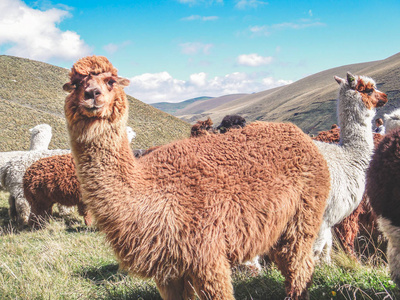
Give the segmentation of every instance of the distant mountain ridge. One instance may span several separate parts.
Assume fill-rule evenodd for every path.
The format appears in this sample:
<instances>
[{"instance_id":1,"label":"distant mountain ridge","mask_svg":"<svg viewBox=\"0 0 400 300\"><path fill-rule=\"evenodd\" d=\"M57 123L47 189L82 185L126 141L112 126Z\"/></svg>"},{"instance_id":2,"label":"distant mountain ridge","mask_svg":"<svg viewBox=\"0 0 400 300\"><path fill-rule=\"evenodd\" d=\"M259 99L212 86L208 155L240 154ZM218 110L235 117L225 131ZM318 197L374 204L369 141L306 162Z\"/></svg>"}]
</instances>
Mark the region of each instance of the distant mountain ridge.
<instances>
[{"instance_id":1,"label":"distant mountain ridge","mask_svg":"<svg viewBox=\"0 0 400 300\"><path fill-rule=\"evenodd\" d=\"M49 149L60 148L69 149L69 142L64 115L64 102L66 95L61 86L68 81L69 70L37 61L0 54L0 151L25 150L29 148L29 129L40 123L47 123L53 127L53 137ZM156 145L164 144L190 135L190 124L159 110L132 97L128 96L130 106L128 123L138 135L133 142L132 148L144 149Z\"/></svg>"},{"instance_id":2,"label":"distant mountain ridge","mask_svg":"<svg viewBox=\"0 0 400 300\"><path fill-rule=\"evenodd\" d=\"M214 97L210 97L202 96L204 97L199 97L175 103L165 102L161 102L150 104L152 106L167 113L174 115L177 111L181 110L193 103L195 103L205 101L213 98Z\"/></svg>"},{"instance_id":3,"label":"distant mountain ridge","mask_svg":"<svg viewBox=\"0 0 400 300\"><path fill-rule=\"evenodd\" d=\"M381 117L385 113L389 112L400 106L400 52L388 58L383 60L341 66L320 72L301 79L291 84L237 98L225 103L213 103L218 97L202 102L195 102L190 105L197 110L179 110L175 115L185 121L193 123L200 119L211 118L214 124L218 124L226 114L238 114L244 117L249 122L259 120L268 121L292 122L309 134L316 134L317 132L330 129L332 124L337 123L336 110L336 100L339 86L333 78L334 76L345 77L348 70L357 75L365 75L373 78L377 83L378 88L388 95L389 101L387 105L377 110L377 117Z\"/></svg>"}]
</instances>

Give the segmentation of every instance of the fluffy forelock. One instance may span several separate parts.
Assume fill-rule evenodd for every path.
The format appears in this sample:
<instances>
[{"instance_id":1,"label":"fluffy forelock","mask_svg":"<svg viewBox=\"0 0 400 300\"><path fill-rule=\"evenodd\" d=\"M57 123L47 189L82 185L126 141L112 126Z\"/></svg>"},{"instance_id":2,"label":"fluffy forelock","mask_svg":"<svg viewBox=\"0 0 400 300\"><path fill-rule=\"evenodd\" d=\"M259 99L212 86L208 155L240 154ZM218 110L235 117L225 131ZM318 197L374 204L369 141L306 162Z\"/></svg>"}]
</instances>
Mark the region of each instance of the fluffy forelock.
<instances>
[{"instance_id":1,"label":"fluffy forelock","mask_svg":"<svg viewBox=\"0 0 400 300\"><path fill-rule=\"evenodd\" d=\"M113 76L117 76L117 70L109 61L106 57L93 55L94 56L89 56L82 58L75 63L71 69L70 74L71 81L77 77L83 77L89 75L89 74L96 75L107 72L110 72Z\"/></svg>"}]
</instances>

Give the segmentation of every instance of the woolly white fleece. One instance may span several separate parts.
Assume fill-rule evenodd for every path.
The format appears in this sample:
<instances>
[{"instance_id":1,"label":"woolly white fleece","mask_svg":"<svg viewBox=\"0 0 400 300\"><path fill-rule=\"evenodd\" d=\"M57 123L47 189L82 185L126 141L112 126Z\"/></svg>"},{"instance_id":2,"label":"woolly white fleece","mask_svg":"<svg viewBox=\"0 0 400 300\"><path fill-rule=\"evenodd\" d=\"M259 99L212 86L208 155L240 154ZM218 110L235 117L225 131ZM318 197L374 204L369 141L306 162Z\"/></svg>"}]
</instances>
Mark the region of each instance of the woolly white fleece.
<instances>
[{"instance_id":1,"label":"woolly white fleece","mask_svg":"<svg viewBox=\"0 0 400 300\"><path fill-rule=\"evenodd\" d=\"M338 145L314 141L327 161L331 176L331 188L318 238L316 240L314 244L314 250L316 255L324 261L329 263L332 244L332 227L341 221L355 210L361 202L365 187L365 174L370 161L374 146L373 142L372 123L375 113L375 109L367 109L363 102L360 94L356 91L351 89L347 81L343 81L340 86L338 101L338 120L340 128L340 141ZM363 76L355 76L356 83L360 77L366 82L373 82L373 79Z\"/></svg>"}]
</instances>

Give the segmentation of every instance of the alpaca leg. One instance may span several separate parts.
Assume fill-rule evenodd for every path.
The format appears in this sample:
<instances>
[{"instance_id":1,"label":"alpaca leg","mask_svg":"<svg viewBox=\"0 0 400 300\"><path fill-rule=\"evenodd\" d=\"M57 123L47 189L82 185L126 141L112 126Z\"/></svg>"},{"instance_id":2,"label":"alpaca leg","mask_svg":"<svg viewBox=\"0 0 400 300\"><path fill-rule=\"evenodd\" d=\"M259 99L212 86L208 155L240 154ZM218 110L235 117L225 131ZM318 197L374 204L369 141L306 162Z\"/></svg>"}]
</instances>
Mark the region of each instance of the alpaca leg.
<instances>
[{"instance_id":1,"label":"alpaca leg","mask_svg":"<svg viewBox=\"0 0 400 300\"><path fill-rule=\"evenodd\" d=\"M231 281L231 267L226 258L224 257L215 263L208 262L202 269L199 268L198 272L194 276L193 283L198 296L202 300L234 300L233 287Z\"/></svg>"},{"instance_id":2,"label":"alpaca leg","mask_svg":"<svg viewBox=\"0 0 400 300\"><path fill-rule=\"evenodd\" d=\"M59 203L57 203L58 211L60 216L65 217L71 215L73 212L73 207L69 207L61 204Z\"/></svg>"},{"instance_id":3,"label":"alpaca leg","mask_svg":"<svg viewBox=\"0 0 400 300\"><path fill-rule=\"evenodd\" d=\"M16 221L17 219L17 212L15 204L15 196L14 198L11 194L9 197L9 214L10 218L12 221Z\"/></svg>"},{"instance_id":4,"label":"alpaca leg","mask_svg":"<svg viewBox=\"0 0 400 300\"><path fill-rule=\"evenodd\" d=\"M389 265L392 279L400 289L400 227L393 226L390 221L384 218L378 218L379 227L384 233L388 240L387 252Z\"/></svg>"},{"instance_id":5,"label":"alpaca leg","mask_svg":"<svg viewBox=\"0 0 400 300\"><path fill-rule=\"evenodd\" d=\"M42 203L39 201L34 201L32 205L31 210L29 225L33 225L34 226L42 224L44 220L48 218L52 213L52 209L53 203Z\"/></svg>"},{"instance_id":6,"label":"alpaca leg","mask_svg":"<svg viewBox=\"0 0 400 300\"><path fill-rule=\"evenodd\" d=\"M331 262L331 254L333 239L332 233L330 229L326 231L326 233L325 237L326 243L324 249L321 255L321 261L327 264L330 264Z\"/></svg>"},{"instance_id":7,"label":"alpaca leg","mask_svg":"<svg viewBox=\"0 0 400 300\"><path fill-rule=\"evenodd\" d=\"M258 256L253 259L245 262L244 264L248 269L254 276L257 276L261 274L262 268L259 262L259 256Z\"/></svg>"},{"instance_id":8,"label":"alpaca leg","mask_svg":"<svg viewBox=\"0 0 400 300\"><path fill-rule=\"evenodd\" d=\"M329 264L331 262L330 258L330 254L332 246L332 237L331 228L327 226L323 223L319 231L318 236L314 243L313 247L314 251L314 255L316 260L320 260L324 262Z\"/></svg>"},{"instance_id":9,"label":"alpaca leg","mask_svg":"<svg viewBox=\"0 0 400 300\"><path fill-rule=\"evenodd\" d=\"M318 224L308 223L306 221L309 216L301 216L296 216L288 225L286 230L281 237L278 245L273 248L270 253L273 260L275 262L285 278L285 285L287 296L288 297L293 300L302 300L309 299L308 289L311 284L314 271L314 265L313 246L316 232L318 231Z\"/></svg>"},{"instance_id":10,"label":"alpaca leg","mask_svg":"<svg viewBox=\"0 0 400 300\"><path fill-rule=\"evenodd\" d=\"M17 215L17 221L19 225L27 225L29 220L30 212L30 206L27 200L23 197L16 197L15 200L15 204Z\"/></svg>"},{"instance_id":11,"label":"alpaca leg","mask_svg":"<svg viewBox=\"0 0 400 300\"><path fill-rule=\"evenodd\" d=\"M84 217L85 225L87 226L91 226L92 224L92 218L91 214L88 210L86 206L82 203L79 203L77 206L79 214Z\"/></svg>"},{"instance_id":12,"label":"alpaca leg","mask_svg":"<svg viewBox=\"0 0 400 300\"><path fill-rule=\"evenodd\" d=\"M166 283L162 283L156 280L156 284L161 296L165 300L194 300L194 290L191 284L189 279L187 277L183 277L178 279L170 280Z\"/></svg>"}]
</instances>

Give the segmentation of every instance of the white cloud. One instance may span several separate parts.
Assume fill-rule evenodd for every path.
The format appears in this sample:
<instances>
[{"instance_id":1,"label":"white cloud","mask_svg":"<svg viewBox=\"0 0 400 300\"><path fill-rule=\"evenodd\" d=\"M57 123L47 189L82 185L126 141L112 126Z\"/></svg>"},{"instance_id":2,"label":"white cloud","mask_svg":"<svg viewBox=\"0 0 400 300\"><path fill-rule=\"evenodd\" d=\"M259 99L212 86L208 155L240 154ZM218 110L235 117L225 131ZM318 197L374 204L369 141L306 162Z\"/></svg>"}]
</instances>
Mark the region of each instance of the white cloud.
<instances>
[{"instance_id":1,"label":"white cloud","mask_svg":"<svg viewBox=\"0 0 400 300\"><path fill-rule=\"evenodd\" d=\"M265 90L291 83L289 80L275 79L271 77L262 78L255 75L250 75L246 73L237 72L218 77L208 78L207 74L203 72L190 75L189 80L181 80L173 78L168 72L152 73L148 73L130 78L131 84L126 88L126 92L136 98L147 103L164 102L177 102L201 96L219 96L238 93L251 93Z\"/></svg>"},{"instance_id":2,"label":"white cloud","mask_svg":"<svg viewBox=\"0 0 400 300\"><path fill-rule=\"evenodd\" d=\"M309 19L303 19L296 22L287 22L276 24L271 25L255 26L250 27L250 32L256 35L260 35L269 36L273 31L290 29L294 30L298 30L311 27L318 27L325 26L326 24L318 21L314 21Z\"/></svg>"},{"instance_id":3,"label":"white cloud","mask_svg":"<svg viewBox=\"0 0 400 300\"><path fill-rule=\"evenodd\" d=\"M183 21L194 21L198 20L203 21L214 21L219 19L219 17L217 16L205 16L195 15L191 15L191 16L180 19Z\"/></svg>"},{"instance_id":4,"label":"white cloud","mask_svg":"<svg viewBox=\"0 0 400 300\"><path fill-rule=\"evenodd\" d=\"M272 62L273 58L270 56L264 57L259 55L255 53L251 54L245 54L238 56L237 61L237 62L239 65L250 66L255 67L269 64Z\"/></svg>"},{"instance_id":5,"label":"white cloud","mask_svg":"<svg viewBox=\"0 0 400 300\"><path fill-rule=\"evenodd\" d=\"M0 44L6 47L6 54L13 55L46 61L53 58L68 60L74 60L90 53L91 49L84 42L76 32L60 30L57 26L64 18L71 16L68 11L53 8L43 11L29 7L23 2L19 0L0 0Z\"/></svg>"},{"instance_id":6,"label":"white cloud","mask_svg":"<svg viewBox=\"0 0 400 300\"><path fill-rule=\"evenodd\" d=\"M210 5L214 4L214 2L218 4L223 4L223 0L179 0L177 1L183 4L187 4L191 6L194 5Z\"/></svg>"},{"instance_id":7,"label":"white cloud","mask_svg":"<svg viewBox=\"0 0 400 300\"><path fill-rule=\"evenodd\" d=\"M207 74L203 72L199 73L197 73L190 75L190 83L194 84L193 85L201 87L206 85L206 82Z\"/></svg>"},{"instance_id":8,"label":"white cloud","mask_svg":"<svg viewBox=\"0 0 400 300\"><path fill-rule=\"evenodd\" d=\"M193 55L197 54L202 53L207 55L210 54L210 51L213 46L213 44L205 44L198 42L190 42L186 43L180 44L181 50L182 48L182 53L189 55Z\"/></svg>"},{"instance_id":9,"label":"white cloud","mask_svg":"<svg viewBox=\"0 0 400 300\"><path fill-rule=\"evenodd\" d=\"M269 3L267 2L255 0L239 0L235 6L238 9L256 8L259 6L266 5Z\"/></svg>"},{"instance_id":10,"label":"white cloud","mask_svg":"<svg viewBox=\"0 0 400 300\"><path fill-rule=\"evenodd\" d=\"M104 46L103 47L103 48L107 53L112 54L113 54L123 48L132 43L129 41L124 41L123 43L117 44L111 43Z\"/></svg>"}]
</instances>

